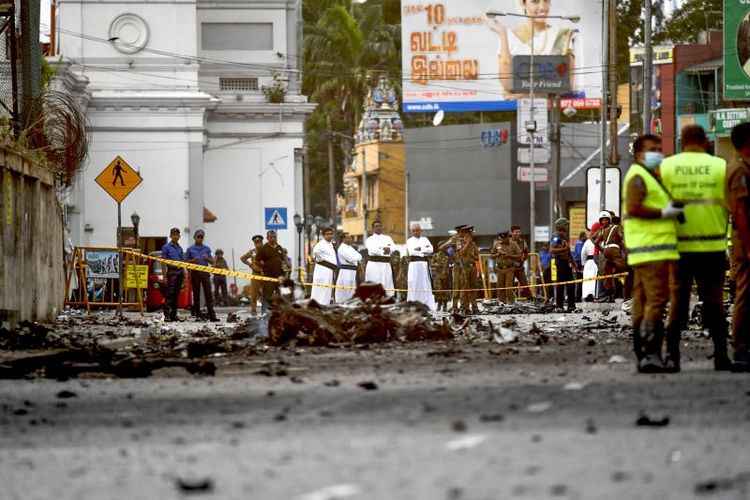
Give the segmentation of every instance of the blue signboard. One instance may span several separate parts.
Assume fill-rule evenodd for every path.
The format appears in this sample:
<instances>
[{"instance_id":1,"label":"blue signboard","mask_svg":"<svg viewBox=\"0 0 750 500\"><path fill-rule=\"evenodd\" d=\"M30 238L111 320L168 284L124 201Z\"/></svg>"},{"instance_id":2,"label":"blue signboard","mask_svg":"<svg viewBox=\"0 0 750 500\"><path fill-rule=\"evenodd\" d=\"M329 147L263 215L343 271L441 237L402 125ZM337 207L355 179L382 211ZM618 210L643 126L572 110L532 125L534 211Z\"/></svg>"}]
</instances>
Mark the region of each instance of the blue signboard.
<instances>
[{"instance_id":1,"label":"blue signboard","mask_svg":"<svg viewBox=\"0 0 750 500\"><path fill-rule=\"evenodd\" d=\"M265 207L264 210L265 230L286 230L288 227L287 208L283 207Z\"/></svg>"}]
</instances>

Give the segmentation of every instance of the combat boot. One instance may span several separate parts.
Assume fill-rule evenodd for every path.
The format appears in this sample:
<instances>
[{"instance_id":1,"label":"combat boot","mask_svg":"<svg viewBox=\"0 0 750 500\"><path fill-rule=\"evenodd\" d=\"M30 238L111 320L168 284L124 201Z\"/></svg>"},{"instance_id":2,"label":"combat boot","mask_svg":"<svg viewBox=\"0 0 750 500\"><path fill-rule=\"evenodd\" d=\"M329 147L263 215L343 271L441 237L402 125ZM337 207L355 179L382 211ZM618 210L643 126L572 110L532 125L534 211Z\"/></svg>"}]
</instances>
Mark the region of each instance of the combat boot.
<instances>
[{"instance_id":1,"label":"combat boot","mask_svg":"<svg viewBox=\"0 0 750 500\"><path fill-rule=\"evenodd\" d=\"M680 343L681 335L680 329L676 326L671 325L668 329L666 342L667 348L667 355L665 361L665 370L669 373L679 373L681 369Z\"/></svg>"},{"instance_id":2,"label":"combat boot","mask_svg":"<svg viewBox=\"0 0 750 500\"><path fill-rule=\"evenodd\" d=\"M733 364L728 354L726 337L719 339L714 339L714 367L715 371L731 371L733 367Z\"/></svg>"},{"instance_id":3,"label":"combat boot","mask_svg":"<svg viewBox=\"0 0 750 500\"><path fill-rule=\"evenodd\" d=\"M746 352L735 352L734 358L734 362L732 364L731 371L734 373L750 373L750 355Z\"/></svg>"},{"instance_id":4,"label":"combat boot","mask_svg":"<svg viewBox=\"0 0 750 500\"><path fill-rule=\"evenodd\" d=\"M664 373L664 364L661 357L661 350L664 334L664 330L663 325L659 322L643 321L640 328L641 344L643 351L643 356L638 365L638 372L650 374L655 373Z\"/></svg>"},{"instance_id":5,"label":"combat boot","mask_svg":"<svg viewBox=\"0 0 750 500\"><path fill-rule=\"evenodd\" d=\"M640 334L640 327L633 327L632 331L633 351L636 357L637 363L637 367L644 356L643 351L642 344L642 340Z\"/></svg>"}]
</instances>

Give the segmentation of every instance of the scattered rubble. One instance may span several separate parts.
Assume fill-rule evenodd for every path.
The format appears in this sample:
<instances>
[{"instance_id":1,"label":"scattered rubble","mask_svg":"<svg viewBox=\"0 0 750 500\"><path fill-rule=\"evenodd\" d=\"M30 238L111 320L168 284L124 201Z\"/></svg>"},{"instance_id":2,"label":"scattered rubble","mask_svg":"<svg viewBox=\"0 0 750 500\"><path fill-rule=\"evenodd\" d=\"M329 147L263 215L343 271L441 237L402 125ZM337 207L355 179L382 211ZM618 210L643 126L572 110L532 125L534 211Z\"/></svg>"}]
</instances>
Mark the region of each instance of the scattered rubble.
<instances>
[{"instance_id":1,"label":"scattered rubble","mask_svg":"<svg viewBox=\"0 0 750 500\"><path fill-rule=\"evenodd\" d=\"M344 304L327 307L322 307L313 300L292 303L284 299L278 299L274 304L269 322L269 343L276 346L293 343L298 345L325 346L333 344L368 344L398 341L409 342L432 340L448 340L454 337L453 331L445 320L441 323L436 322L425 305L413 302L395 304L381 298L377 286L363 284L358 289L358 295L369 297L364 301L358 298Z\"/></svg>"},{"instance_id":2,"label":"scattered rubble","mask_svg":"<svg viewBox=\"0 0 750 500\"><path fill-rule=\"evenodd\" d=\"M653 417L642 411L638 418L636 421L636 426L651 427L663 427L668 426L670 422L670 416Z\"/></svg>"},{"instance_id":3,"label":"scattered rubble","mask_svg":"<svg viewBox=\"0 0 750 500\"><path fill-rule=\"evenodd\" d=\"M176 485L180 492L187 494L206 494L214 491L214 481L210 478L178 478L176 481Z\"/></svg>"}]
</instances>

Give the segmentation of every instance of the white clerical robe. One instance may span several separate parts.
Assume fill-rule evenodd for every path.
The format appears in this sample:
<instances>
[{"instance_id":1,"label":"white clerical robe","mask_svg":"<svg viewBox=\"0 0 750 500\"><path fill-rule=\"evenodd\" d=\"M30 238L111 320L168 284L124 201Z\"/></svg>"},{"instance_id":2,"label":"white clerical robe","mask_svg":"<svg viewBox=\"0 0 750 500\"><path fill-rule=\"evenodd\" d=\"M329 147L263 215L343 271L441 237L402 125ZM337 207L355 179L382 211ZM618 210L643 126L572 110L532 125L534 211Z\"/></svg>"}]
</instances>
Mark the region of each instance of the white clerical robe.
<instances>
[{"instance_id":1,"label":"white clerical robe","mask_svg":"<svg viewBox=\"0 0 750 500\"><path fill-rule=\"evenodd\" d=\"M430 310L435 310L436 306L432 290L432 284L430 274L429 263L425 261L409 262L408 275L408 289L407 300L421 302L430 308ZM407 255L410 257L427 257L433 254L433 247L429 240L425 237L412 237L407 240Z\"/></svg>"},{"instance_id":2,"label":"white clerical robe","mask_svg":"<svg viewBox=\"0 0 750 500\"><path fill-rule=\"evenodd\" d=\"M324 262L337 266L337 262L336 251L332 243L325 240L320 240L314 247L312 252L313 258L316 263L313 276L313 284L319 284L332 285L334 280L334 270L317 263ZM312 286L311 298L322 305L330 305L332 300L332 295L333 289L329 287Z\"/></svg>"},{"instance_id":3,"label":"white clerical robe","mask_svg":"<svg viewBox=\"0 0 750 500\"><path fill-rule=\"evenodd\" d=\"M386 290L386 296L390 297L394 295L393 289L394 287L392 269L390 263L382 262L374 262L368 259L365 276L365 280L371 282L380 283ZM395 248L395 244L391 237L383 234L374 234L366 239L366 246L369 257L389 257ZM386 253L386 248L391 251Z\"/></svg>"},{"instance_id":4,"label":"white clerical robe","mask_svg":"<svg viewBox=\"0 0 750 500\"><path fill-rule=\"evenodd\" d=\"M351 299L355 292L357 271L349 269L340 269L337 281L337 285L349 288L337 288L335 292L336 303L342 303ZM356 266L361 262L362 256L359 252L349 245L342 243L338 247L339 265Z\"/></svg>"},{"instance_id":5,"label":"white clerical robe","mask_svg":"<svg viewBox=\"0 0 750 500\"><path fill-rule=\"evenodd\" d=\"M598 273L598 268L595 259L588 259L594 256L595 246L592 240L588 239L584 244L581 251L581 260L583 264L583 279L592 279L597 277ZM582 296L584 300L588 297L594 298L596 295L596 281L584 281L582 285Z\"/></svg>"}]
</instances>

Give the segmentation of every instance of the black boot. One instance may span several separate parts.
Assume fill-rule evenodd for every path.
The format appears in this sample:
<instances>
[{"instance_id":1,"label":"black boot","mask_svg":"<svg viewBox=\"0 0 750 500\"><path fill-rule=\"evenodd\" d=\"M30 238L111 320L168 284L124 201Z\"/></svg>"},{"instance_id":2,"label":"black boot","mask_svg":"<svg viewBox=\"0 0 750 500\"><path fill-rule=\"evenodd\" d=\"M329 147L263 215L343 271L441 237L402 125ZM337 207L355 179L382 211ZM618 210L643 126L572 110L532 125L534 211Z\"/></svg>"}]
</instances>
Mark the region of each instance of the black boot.
<instances>
[{"instance_id":1,"label":"black boot","mask_svg":"<svg viewBox=\"0 0 750 500\"><path fill-rule=\"evenodd\" d=\"M746 352L735 352L734 357L734 361L732 364L731 371L734 373L750 373L750 354Z\"/></svg>"},{"instance_id":2,"label":"black boot","mask_svg":"<svg viewBox=\"0 0 750 500\"><path fill-rule=\"evenodd\" d=\"M728 354L726 333L722 332L723 333L714 334L714 367L715 371L729 371L733 369L733 364Z\"/></svg>"},{"instance_id":3,"label":"black boot","mask_svg":"<svg viewBox=\"0 0 750 500\"><path fill-rule=\"evenodd\" d=\"M641 373L664 373L664 364L661 357L661 347L663 342L664 332L663 325L659 322L643 321L640 328L641 340L641 344L643 351L643 358L639 361L638 370Z\"/></svg>"},{"instance_id":4,"label":"black boot","mask_svg":"<svg viewBox=\"0 0 750 500\"><path fill-rule=\"evenodd\" d=\"M681 371L680 348L681 330L675 325L671 325L668 329L666 342L667 346L667 355L665 361L665 370L669 373L678 373Z\"/></svg>"},{"instance_id":5,"label":"black boot","mask_svg":"<svg viewBox=\"0 0 750 500\"><path fill-rule=\"evenodd\" d=\"M637 367L640 363L640 362L644 355L642 345L642 340L640 334L640 327L633 327L632 336L633 346L633 350L636 357L637 363Z\"/></svg>"}]
</instances>

